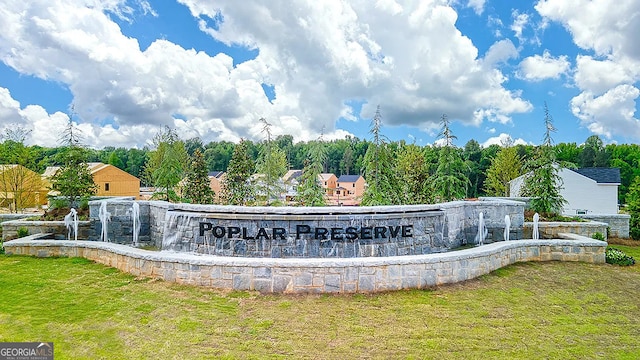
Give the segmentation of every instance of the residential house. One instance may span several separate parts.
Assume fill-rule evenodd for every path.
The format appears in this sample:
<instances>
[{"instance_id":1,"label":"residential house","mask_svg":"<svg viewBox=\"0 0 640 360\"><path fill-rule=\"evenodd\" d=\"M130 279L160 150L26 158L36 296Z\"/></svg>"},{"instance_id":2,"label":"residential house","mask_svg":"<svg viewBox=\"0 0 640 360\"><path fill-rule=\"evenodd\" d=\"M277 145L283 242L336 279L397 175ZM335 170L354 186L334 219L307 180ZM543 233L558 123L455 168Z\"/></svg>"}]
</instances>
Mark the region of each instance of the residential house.
<instances>
[{"instance_id":1,"label":"residential house","mask_svg":"<svg viewBox=\"0 0 640 360\"><path fill-rule=\"evenodd\" d=\"M328 197L332 197L337 187L337 182L338 178L332 173L322 173L318 176L320 177L321 186L325 189L325 193Z\"/></svg>"},{"instance_id":2,"label":"residential house","mask_svg":"<svg viewBox=\"0 0 640 360\"><path fill-rule=\"evenodd\" d=\"M562 211L566 215L589 214L618 214L618 188L621 182L620 172L620 168L585 168L573 169L561 168L558 173L563 182L560 193L567 202ZM525 174L515 179L510 182L510 194L513 196L519 196L522 187L524 183Z\"/></svg>"},{"instance_id":3,"label":"residential house","mask_svg":"<svg viewBox=\"0 0 640 360\"><path fill-rule=\"evenodd\" d=\"M222 171L214 171L208 173L208 177L210 182L209 187L214 191L216 203L219 203L221 199L222 185L226 176L226 173Z\"/></svg>"},{"instance_id":4,"label":"residential house","mask_svg":"<svg viewBox=\"0 0 640 360\"><path fill-rule=\"evenodd\" d=\"M87 163L94 181L98 188L96 196L133 197L140 199L140 180L136 177L110 164L98 163ZM42 177L48 180L57 172L60 167L54 166L46 169Z\"/></svg>"},{"instance_id":5,"label":"residential house","mask_svg":"<svg viewBox=\"0 0 640 360\"><path fill-rule=\"evenodd\" d=\"M21 165L13 164L8 165L0 165L0 207L8 208L12 211L20 211L26 208L30 208L39 207L47 203L47 196L48 188L41 178L39 174Z\"/></svg>"},{"instance_id":6,"label":"residential house","mask_svg":"<svg viewBox=\"0 0 640 360\"><path fill-rule=\"evenodd\" d=\"M359 205L360 203L366 187L366 180L360 175L341 175L336 182L336 188L334 194L330 199L330 204L341 205Z\"/></svg>"},{"instance_id":7,"label":"residential house","mask_svg":"<svg viewBox=\"0 0 640 360\"><path fill-rule=\"evenodd\" d=\"M289 170L282 178L284 186L285 198L286 203L290 203L295 202L295 198L297 197L297 188L299 184L300 178L302 174L302 170Z\"/></svg>"}]
</instances>

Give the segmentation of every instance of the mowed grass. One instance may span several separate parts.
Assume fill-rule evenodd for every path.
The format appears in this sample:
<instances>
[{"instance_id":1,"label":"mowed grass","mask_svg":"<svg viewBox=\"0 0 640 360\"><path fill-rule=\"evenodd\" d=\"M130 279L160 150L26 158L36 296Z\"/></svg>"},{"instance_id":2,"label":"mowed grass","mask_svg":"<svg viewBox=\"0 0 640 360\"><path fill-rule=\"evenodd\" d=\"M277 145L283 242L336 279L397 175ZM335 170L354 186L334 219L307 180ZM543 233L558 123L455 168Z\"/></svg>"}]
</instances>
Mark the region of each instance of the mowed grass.
<instances>
[{"instance_id":1,"label":"mowed grass","mask_svg":"<svg viewBox=\"0 0 640 360\"><path fill-rule=\"evenodd\" d=\"M625 267L562 262L522 263L507 267L472 281L428 290L403 291L366 295L262 295L251 292L226 292L137 278L80 258L37 258L0 255L0 341L54 341L55 359L137 359L260 358L341 359L347 358L482 359L498 358L511 359L640 359L640 266ZM620 249L640 260L640 247L615 245Z\"/></svg>"}]
</instances>

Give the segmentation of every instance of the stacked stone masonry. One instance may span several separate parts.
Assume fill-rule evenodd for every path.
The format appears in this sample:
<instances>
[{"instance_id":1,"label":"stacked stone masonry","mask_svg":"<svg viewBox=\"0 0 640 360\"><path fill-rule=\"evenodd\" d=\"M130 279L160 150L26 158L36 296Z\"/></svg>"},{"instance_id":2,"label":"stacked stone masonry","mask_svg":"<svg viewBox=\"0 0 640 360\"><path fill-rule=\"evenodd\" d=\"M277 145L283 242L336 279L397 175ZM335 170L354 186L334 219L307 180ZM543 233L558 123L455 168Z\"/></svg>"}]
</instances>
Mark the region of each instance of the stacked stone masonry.
<instances>
[{"instance_id":1,"label":"stacked stone masonry","mask_svg":"<svg viewBox=\"0 0 640 360\"><path fill-rule=\"evenodd\" d=\"M404 289L419 289L469 280L516 262L533 261L578 261L592 263L604 263L606 243L575 235L572 240L522 240L496 243L453 252L423 255L377 258L299 259L248 258L201 256L194 254L148 251L117 244L88 241L66 241L38 240L37 235L4 243L7 254L45 257L58 256L83 257L138 276L154 278L172 282L224 289L243 290L253 290L265 293L334 293L375 292Z\"/></svg>"}]
</instances>

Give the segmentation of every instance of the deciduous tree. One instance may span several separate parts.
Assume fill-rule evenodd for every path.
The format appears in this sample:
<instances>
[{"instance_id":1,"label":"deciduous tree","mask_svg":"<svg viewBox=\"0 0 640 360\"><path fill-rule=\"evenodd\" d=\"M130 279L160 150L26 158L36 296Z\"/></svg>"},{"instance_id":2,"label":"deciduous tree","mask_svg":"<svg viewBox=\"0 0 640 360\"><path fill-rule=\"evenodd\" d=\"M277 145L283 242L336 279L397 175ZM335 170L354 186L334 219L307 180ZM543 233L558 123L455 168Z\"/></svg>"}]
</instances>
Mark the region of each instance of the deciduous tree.
<instances>
[{"instance_id":1,"label":"deciduous tree","mask_svg":"<svg viewBox=\"0 0 640 360\"><path fill-rule=\"evenodd\" d=\"M636 240L640 240L640 176L637 176L632 183L627 197L628 201L628 210L631 217L630 222L630 236Z\"/></svg>"},{"instance_id":2,"label":"deciduous tree","mask_svg":"<svg viewBox=\"0 0 640 360\"><path fill-rule=\"evenodd\" d=\"M503 142L503 147L492 160L491 165L488 170L486 179L484 183L486 193L491 196L501 196L506 197L510 196L510 181L521 175L522 171L522 161L518 155L516 148L512 146L512 141Z\"/></svg>"}]
</instances>

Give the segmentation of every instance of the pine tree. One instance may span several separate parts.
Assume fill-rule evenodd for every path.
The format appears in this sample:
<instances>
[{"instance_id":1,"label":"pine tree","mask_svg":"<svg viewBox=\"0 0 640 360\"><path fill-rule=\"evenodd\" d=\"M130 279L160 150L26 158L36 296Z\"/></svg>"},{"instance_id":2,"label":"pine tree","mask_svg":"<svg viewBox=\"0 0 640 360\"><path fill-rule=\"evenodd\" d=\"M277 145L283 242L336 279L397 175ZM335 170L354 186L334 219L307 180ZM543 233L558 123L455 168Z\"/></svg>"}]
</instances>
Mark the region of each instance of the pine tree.
<instances>
[{"instance_id":1,"label":"pine tree","mask_svg":"<svg viewBox=\"0 0 640 360\"><path fill-rule=\"evenodd\" d=\"M94 181L89 167L87 163L88 151L82 146L81 137L81 131L77 129L70 116L66 127L62 134L60 141L65 145L64 149L59 155L58 161L63 163L51 180L51 188L67 198L69 207L77 207L79 199L93 195L97 192L97 186Z\"/></svg>"},{"instance_id":2,"label":"pine tree","mask_svg":"<svg viewBox=\"0 0 640 360\"><path fill-rule=\"evenodd\" d=\"M530 205L532 210L541 213L556 213L561 211L566 201L559 192L563 185L562 179L559 175L560 164L557 162L551 133L557 131L553 125L553 121L546 103L544 105L545 117L544 121L545 125L545 134L543 138L543 144L535 149L534 156L524 165L527 172L525 179L523 188L520 195L531 197Z\"/></svg>"},{"instance_id":3,"label":"pine tree","mask_svg":"<svg viewBox=\"0 0 640 360\"><path fill-rule=\"evenodd\" d=\"M409 145L403 144L398 153L396 169L401 182L401 204L425 204L431 202L431 194L429 186L429 171L425 156L423 149L414 144Z\"/></svg>"},{"instance_id":4,"label":"pine tree","mask_svg":"<svg viewBox=\"0 0 640 360\"><path fill-rule=\"evenodd\" d=\"M309 146L308 156L305 162L305 166L302 171L297 191L298 193L297 200L301 205L308 206L325 206L326 202L324 190L320 183L319 177L322 172L323 166L327 158L326 149L325 144L320 139L310 143Z\"/></svg>"},{"instance_id":5,"label":"pine tree","mask_svg":"<svg viewBox=\"0 0 640 360\"><path fill-rule=\"evenodd\" d=\"M256 193L263 197L265 205L273 205L279 202L279 199L284 190L281 178L286 172L288 168L287 160L285 152L272 142L270 129L271 125L263 118L259 119L263 124L263 128L266 138L261 149L260 156L256 165L256 170L262 177L257 178L255 182Z\"/></svg>"},{"instance_id":6,"label":"pine tree","mask_svg":"<svg viewBox=\"0 0 640 360\"><path fill-rule=\"evenodd\" d=\"M156 191L156 195L162 196L166 201L177 200L177 196L175 195L174 188L183 178L185 170L185 165L188 161L188 156L185 147L184 142L180 140L175 130L165 127L164 131L159 132L155 137L153 141L156 149L150 153L149 159L145 166L144 176L146 177L146 182L154 185L158 191Z\"/></svg>"},{"instance_id":7,"label":"pine tree","mask_svg":"<svg viewBox=\"0 0 640 360\"><path fill-rule=\"evenodd\" d=\"M373 135L373 140L367 149L364 159L364 176L367 180L367 187L364 192L361 204L365 206L386 205L400 204L400 191L394 165L394 154L392 149L389 145L387 139L381 133L382 117L379 105L372 120L370 133Z\"/></svg>"},{"instance_id":8,"label":"pine tree","mask_svg":"<svg viewBox=\"0 0 640 360\"><path fill-rule=\"evenodd\" d=\"M439 137L444 140L443 145L439 150L438 165L434 175L432 184L435 197L437 201L448 201L464 198L469 181L467 177L462 157L458 150L453 144L453 140L458 138L452 134L449 121L445 113L441 119L441 124L442 128Z\"/></svg>"},{"instance_id":9,"label":"pine tree","mask_svg":"<svg viewBox=\"0 0 640 360\"><path fill-rule=\"evenodd\" d=\"M249 153L248 145L246 140L242 139L235 147L222 185L222 200L225 204L234 205L247 205L253 198L253 189L249 182L249 180L254 171L254 163Z\"/></svg>"},{"instance_id":10,"label":"pine tree","mask_svg":"<svg viewBox=\"0 0 640 360\"><path fill-rule=\"evenodd\" d=\"M199 148L196 148L191 158L190 168L187 173L185 184L184 183L183 197L191 203L198 204L210 204L214 202L215 195L214 191L210 188L210 182L206 165L203 155Z\"/></svg>"}]
</instances>

